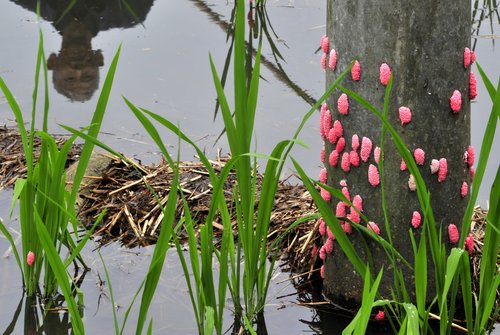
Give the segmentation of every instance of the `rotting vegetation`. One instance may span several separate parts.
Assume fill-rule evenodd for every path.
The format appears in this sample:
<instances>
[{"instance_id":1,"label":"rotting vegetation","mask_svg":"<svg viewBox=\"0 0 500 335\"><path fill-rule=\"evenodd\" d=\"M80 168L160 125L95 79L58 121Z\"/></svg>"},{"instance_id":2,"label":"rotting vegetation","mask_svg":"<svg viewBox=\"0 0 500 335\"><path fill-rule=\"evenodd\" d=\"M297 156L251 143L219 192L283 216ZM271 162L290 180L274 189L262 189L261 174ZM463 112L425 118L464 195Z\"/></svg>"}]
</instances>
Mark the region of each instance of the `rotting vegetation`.
<instances>
[{"instance_id":1,"label":"rotting vegetation","mask_svg":"<svg viewBox=\"0 0 500 335\"><path fill-rule=\"evenodd\" d=\"M164 160L156 164L146 166L139 163L131 164L109 154L100 154L108 158L99 169L99 173L86 175L81 186L78 216L82 223L90 228L102 211L106 209L106 215L95 230L94 236L103 244L120 241L126 247L144 246L155 243L161 228L162 212L146 183L163 199L167 200L172 180L173 172ZM313 221L300 225L289 231L283 241L282 247L277 250L283 262L283 268L293 273L291 279L297 287L305 287L303 284L317 278L319 267L317 260L321 238L318 221ZM317 209L309 193L303 185L293 185L285 180L279 183L268 235L268 244L271 245L296 219L317 213ZM196 215L196 222L204 222L209 210L212 193L212 187L205 167L200 162L182 161L179 165L179 181L190 207ZM23 177L26 171L20 136L15 128L4 126L0 128L0 190L11 187L19 177ZM470 256L473 279L472 283L474 292L479 290L479 273L487 211L476 205L471 221L471 232L474 238L474 249ZM236 181L235 174L230 174L226 181L225 190L226 202L232 202L231 192ZM75 143L68 157L68 163L76 163L82 147ZM218 216L214 222L214 245L220 239L223 228ZM211 163L215 171L220 171L227 161L228 157L217 156ZM309 294L301 297L299 304L310 306L323 305L328 302L311 301ZM180 219L183 214L183 205L179 199L176 211L176 218ZM233 216L233 233L237 239L237 221ZM35 139L35 158L42 140ZM64 144L66 137L56 136L58 145ZM500 292L497 292L497 304L500 304ZM500 254L497 259L497 264L500 268ZM183 236L182 242L187 242L187 236Z\"/></svg>"}]
</instances>

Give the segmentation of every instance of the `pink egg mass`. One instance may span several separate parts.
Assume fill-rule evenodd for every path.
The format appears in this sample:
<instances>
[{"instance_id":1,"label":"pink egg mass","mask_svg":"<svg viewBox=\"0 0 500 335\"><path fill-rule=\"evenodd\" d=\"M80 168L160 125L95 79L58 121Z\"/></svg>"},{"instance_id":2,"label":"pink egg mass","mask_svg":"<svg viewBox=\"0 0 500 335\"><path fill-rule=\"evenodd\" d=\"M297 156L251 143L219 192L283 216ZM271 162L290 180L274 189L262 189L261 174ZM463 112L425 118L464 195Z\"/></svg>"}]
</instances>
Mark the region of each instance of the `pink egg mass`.
<instances>
[{"instance_id":1,"label":"pink egg mass","mask_svg":"<svg viewBox=\"0 0 500 335\"><path fill-rule=\"evenodd\" d=\"M29 267L33 266L33 265L35 261L35 253L33 251L29 251L27 254L27 258L26 260Z\"/></svg>"},{"instance_id":2,"label":"pink egg mass","mask_svg":"<svg viewBox=\"0 0 500 335\"><path fill-rule=\"evenodd\" d=\"M335 120L333 126L334 132L335 130L335 135L339 138L343 136L343 128L342 124L339 120Z\"/></svg>"},{"instance_id":3,"label":"pink egg mass","mask_svg":"<svg viewBox=\"0 0 500 335\"><path fill-rule=\"evenodd\" d=\"M467 182L463 181L461 188L461 193L460 193L462 198L465 198L468 194L468 186Z\"/></svg>"},{"instance_id":4,"label":"pink egg mass","mask_svg":"<svg viewBox=\"0 0 500 335\"><path fill-rule=\"evenodd\" d=\"M474 248L474 239L473 235L469 233L470 234L466 237L464 247L470 255L473 252Z\"/></svg>"},{"instance_id":5,"label":"pink egg mass","mask_svg":"<svg viewBox=\"0 0 500 335\"><path fill-rule=\"evenodd\" d=\"M341 167L343 171L347 173L348 172L350 171L350 155L348 152L344 152L342 156L341 163Z\"/></svg>"},{"instance_id":6,"label":"pink egg mass","mask_svg":"<svg viewBox=\"0 0 500 335\"><path fill-rule=\"evenodd\" d=\"M353 150L356 151L357 151L360 145L359 140L359 138L357 134L354 134L352 137L352 143L351 145Z\"/></svg>"},{"instance_id":7,"label":"pink egg mass","mask_svg":"<svg viewBox=\"0 0 500 335\"><path fill-rule=\"evenodd\" d=\"M349 154L350 164L355 167L359 167L360 162L360 158L358 152L354 150L352 150Z\"/></svg>"},{"instance_id":8,"label":"pink egg mass","mask_svg":"<svg viewBox=\"0 0 500 335\"><path fill-rule=\"evenodd\" d=\"M447 167L447 162L446 158L441 158L439 161L438 181L438 182L442 182L446 179L448 166Z\"/></svg>"},{"instance_id":9,"label":"pink egg mass","mask_svg":"<svg viewBox=\"0 0 500 335\"><path fill-rule=\"evenodd\" d=\"M358 60L356 60L353 65L351 69L351 75L353 80L355 81L359 81L360 79L361 69L360 64Z\"/></svg>"},{"instance_id":10,"label":"pink egg mass","mask_svg":"<svg viewBox=\"0 0 500 335\"><path fill-rule=\"evenodd\" d=\"M362 139L361 148L361 153L360 151L361 159L364 161L362 162L367 162L371 154L372 148L372 144L373 146L371 139L367 137L363 137Z\"/></svg>"},{"instance_id":11,"label":"pink egg mass","mask_svg":"<svg viewBox=\"0 0 500 335\"><path fill-rule=\"evenodd\" d=\"M367 225L367 229L370 230L371 230L378 235L380 235L380 230L378 226L375 222L371 221L369 221Z\"/></svg>"},{"instance_id":12,"label":"pink egg mass","mask_svg":"<svg viewBox=\"0 0 500 335\"><path fill-rule=\"evenodd\" d=\"M462 97L460 91L456 90L455 90L449 100L450 102L450 106L454 114L458 113L460 111L462 102Z\"/></svg>"},{"instance_id":13,"label":"pink egg mass","mask_svg":"<svg viewBox=\"0 0 500 335\"><path fill-rule=\"evenodd\" d=\"M438 160L436 159L432 159L430 166L430 167L431 174L434 174L438 172L439 170L439 166L440 164Z\"/></svg>"},{"instance_id":14,"label":"pink egg mass","mask_svg":"<svg viewBox=\"0 0 500 335\"><path fill-rule=\"evenodd\" d=\"M404 160L405 159L402 159L400 165L400 169L401 171L405 171L407 170L407 166Z\"/></svg>"},{"instance_id":15,"label":"pink egg mass","mask_svg":"<svg viewBox=\"0 0 500 335\"><path fill-rule=\"evenodd\" d=\"M368 170L368 179L370 184L374 187L378 186L380 182L380 178L378 170L376 166L372 164L370 164Z\"/></svg>"},{"instance_id":16,"label":"pink egg mass","mask_svg":"<svg viewBox=\"0 0 500 335\"><path fill-rule=\"evenodd\" d=\"M398 111L399 111L399 117L401 121L401 125L403 126L411 121L412 117L412 113L409 107L401 106Z\"/></svg>"},{"instance_id":17,"label":"pink egg mass","mask_svg":"<svg viewBox=\"0 0 500 335\"><path fill-rule=\"evenodd\" d=\"M414 211L412 215L412 218L411 223L414 228L417 229L420 227L421 223L421 216L419 212L418 211Z\"/></svg>"},{"instance_id":18,"label":"pink egg mass","mask_svg":"<svg viewBox=\"0 0 500 335\"><path fill-rule=\"evenodd\" d=\"M391 74L391 70L388 64L384 63L382 65L381 63L379 77L381 84L385 86L388 84Z\"/></svg>"},{"instance_id":19,"label":"pink egg mass","mask_svg":"<svg viewBox=\"0 0 500 335\"><path fill-rule=\"evenodd\" d=\"M414 152L414 156L415 160L418 165L423 165L425 160L425 153L422 148L417 148Z\"/></svg>"},{"instance_id":20,"label":"pink egg mass","mask_svg":"<svg viewBox=\"0 0 500 335\"><path fill-rule=\"evenodd\" d=\"M378 164L380 159L381 151L380 147L376 146L374 150L374 159L377 164Z\"/></svg>"},{"instance_id":21,"label":"pink egg mass","mask_svg":"<svg viewBox=\"0 0 500 335\"><path fill-rule=\"evenodd\" d=\"M337 142L336 146L336 150L339 154L340 153L344 150L346 142L344 137L340 137Z\"/></svg>"},{"instance_id":22,"label":"pink egg mass","mask_svg":"<svg viewBox=\"0 0 500 335\"><path fill-rule=\"evenodd\" d=\"M339 157L339 155L338 151L334 149L332 151L329 156L329 162L330 166L334 167L337 166Z\"/></svg>"},{"instance_id":23,"label":"pink egg mass","mask_svg":"<svg viewBox=\"0 0 500 335\"><path fill-rule=\"evenodd\" d=\"M347 200L351 201L350 193L347 187L343 187L341 190L341 191L345 198L347 198ZM349 205L344 203L345 206L346 204L349 208Z\"/></svg>"},{"instance_id":24,"label":"pink egg mass","mask_svg":"<svg viewBox=\"0 0 500 335\"><path fill-rule=\"evenodd\" d=\"M411 173L408 180L408 186L409 188L412 192L416 190L417 186L416 188L416 182L414 177Z\"/></svg>"},{"instance_id":25,"label":"pink egg mass","mask_svg":"<svg viewBox=\"0 0 500 335\"><path fill-rule=\"evenodd\" d=\"M328 65L331 70L334 71L336 67L337 57L337 55L335 49L332 48L329 55L329 60Z\"/></svg>"},{"instance_id":26,"label":"pink egg mass","mask_svg":"<svg viewBox=\"0 0 500 335\"><path fill-rule=\"evenodd\" d=\"M341 201L337 203L336 208L336 216L339 217L345 217L346 215L345 203Z\"/></svg>"},{"instance_id":27,"label":"pink egg mass","mask_svg":"<svg viewBox=\"0 0 500 335\"><path fill-rule=\"evenodd\" d=\"M457 228L455 224L449 224L448 228L448 232L449 238L450 243L455 244L459 241L459 233Z\"/></svg>"},{"instance_id":28,"label":"pink egg mass","mask_svg":"<svg viewBox=\"0 0 500 335\"><path fill-rule=\"evenodd\" d=\"M470 71L469 80L469 98L470 100L474 100L477 96L477 83L475 75L472 71Z\"/></svg>"},{"instance_id":29,"label":"pink egg mass","mask_svg":"<svg viewBox=\"0 0 500 335\"><path fill-rule=\"evenodd\" d=\"M471 51L467 46L464 50L463 59L463 64L464 68L467 68L471 63Z\"/></svg>"},{"instance_id":30,"label":"pink egg mass","mask_svg":"<svg viewBox=\"0 0 500 335\"><path fill-rule=\"evenodd\" d=\"M361 213L363 210L363 203L362 199L360 195L355 195L352 202L354 207L356 207Z\"/></svg>"},{"instance_id":31,"label":"pink egg mass","mask_svg":"<svg viewBox=\"0 0 500 335\"><path fill-rule=\"evenodd\" d=\"M320 171L319 177L319 181L324 184L326 183L327 179L327 172L326 168L322 168Z\"/></svg>"},{"instance_id":32,"label":"pink egg mass","mask_svg":"<svg viewBox=\"0 0 500 335\"><path fill-rule=\"evenodd\" d=\"M327 35L323 35L320 41L320 44L322 49L325 54L329 52L329 39Z\"/></svg>"},{"instance_id":33,"label":"pink egg mass","mask_svg":"<svg viewBox=\"0 0 500 335\"><path fill-rule=\"evenodd\" d=\"M337 105L339 112L343 115L347 115L349 111L349 105L348 96L344 93L342 93L338 99L337 101Z\"/></svg>"},{"instance_id":34,"label":"pink egg mass","mask_svg":"<svg viewBox=\"0 0 500 335\"><path fill-rule=\"evenodd\" d=\"M469 167L473 166L474 165L475 157L474 149L472 145L469 145L467 151L467 163Z\"/></svg>"}]
</instances>

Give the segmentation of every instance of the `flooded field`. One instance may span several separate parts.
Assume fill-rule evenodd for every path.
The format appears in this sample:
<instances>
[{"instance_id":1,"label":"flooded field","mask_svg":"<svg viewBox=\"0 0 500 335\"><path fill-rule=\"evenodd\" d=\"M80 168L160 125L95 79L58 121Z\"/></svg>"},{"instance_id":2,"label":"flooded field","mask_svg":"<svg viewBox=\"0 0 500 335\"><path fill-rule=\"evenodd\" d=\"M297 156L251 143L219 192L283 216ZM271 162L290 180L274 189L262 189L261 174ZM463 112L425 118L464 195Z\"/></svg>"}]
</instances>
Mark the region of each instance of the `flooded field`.
<instances>
[{"instance_id":1,"label":"flooded field","mask_svg":"<svg viewBox=\"0 0 500 335\"><path fill-rule=\"evenodd\" d=\"M161 154L123 100L122 95L139 106L160 114L176 124L205 151L208 157L215 157L219 148L225 153L229 151L224 137L216 141L223 130L221 114L214 118L216 96L209 64L209 52L221 72L230 46L225 38L234 3L222 1L182 0L157 1L149 0L138 5L135 18L130 18L125 9L104 5L81 21L88 30L83 33L74 26L74 22L53 22L59 13L41 7L42 20L39 25L32 1L4 1L0 5L3 18L0 22L0 74L14 94L26 118L30 116L39 27L43 31L46 57L49 63L50 133L64 133L61 124L76 128L87 126L90 122L107 69L118 47L123 46L100 138L115 149L144 163L158 162ZM269 0L267 4L267 22L270 38L283 58L278 58L268 42L264 41L262 75L255 130L255 146L258 153L269 153L277 142L292 136L304 115L325 90L325 77L320 65L319 40L325 31L325 1L311 0ZM68 334L68 321L66 313L55 313L43 323L35 302L26 301L23 295L21 277L7 240L0 235L0 330L7 334ZM197 329L178 257L172 249L168 254L150 314L154 321L154 334L195 334ZM297 292L288 279L290 274L278 270L271 284L265 315L268 334L338 334L333 326L321 322L322 315L315 310L297 305ZM144 277L152 251L152 247L129 249L112 244L100 249L109 269L120 318L124 312ZM81 288L85 296L84 320L87 334L112 334L114 330L109 293L100 259L96 251L97 244L90 243L82 252L92 270L83 277ZM500 76L499 24L495 21L491 29L486 23L472 39L478 61L491 79ZM317 154L322 143L318 130L319 113L305 127L300 137L310 148L295 147L292 155L311 176L316 176L321 163ZM478 98L472 104L472 145L479 151L491 105L483 83L478 79ZM477 203L487 207L489 188L500 163L500 151L493 149ZM8 220L12 193L9 189L0 193L0 215L19 241L17 214ZM75 64L80 71L76 74L66 67L79 61L60 51L72 45L92 48L84 64ZM0 95L0 124L15 125L14 118L4 97ZM194 160L195 151L181 144L180 159ZM177 152L177 138L166 131L163 135L173 153ZM132 333L137 311L132 310L128 332ZM231 328L232 312L227 309L226 330ZM289 176L293 172L290 164L283 177ZM492 148L500 148L498 135ZM232 75L230 71L226 82L232 83Z\"/></svg>"}]
</instances>

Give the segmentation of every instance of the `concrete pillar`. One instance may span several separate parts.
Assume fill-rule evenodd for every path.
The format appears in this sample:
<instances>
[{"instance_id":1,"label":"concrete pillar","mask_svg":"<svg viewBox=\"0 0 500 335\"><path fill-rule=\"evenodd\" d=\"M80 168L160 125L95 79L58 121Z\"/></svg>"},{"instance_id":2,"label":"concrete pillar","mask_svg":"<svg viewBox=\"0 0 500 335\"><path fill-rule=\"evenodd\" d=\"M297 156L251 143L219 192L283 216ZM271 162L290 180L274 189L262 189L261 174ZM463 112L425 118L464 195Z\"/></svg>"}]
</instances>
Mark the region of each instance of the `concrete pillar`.
<instances>
[{"instance_id":1,"label":"concrete pillar","mask_svg":"<svg viewBox=\"0 0 500 335\"><path fill-rule=\"evenodd\" d=\"M470 46L470 0L446 1L425 0L421 1L327 0L327 35L329 39L328 55L326 59L326 87L356 58L360 65L359 79L349 73L342 85L358 93L382 111L385 87L381 80L381 64L387 64L393 76L393 86L389 107L389 118L392 124L403 137L412 153L417 149L423 149L423 164L419 168L431 193L431 202L436 220L442 227L444 240L449 248L448 225L452 223L459 227L468 199L468 194L460 194L465 184L470 187L471 179L469 165L463 158L470 144L469 64L464 63L464 49ZM363 213L380 228L380 236L387 237L381 203L381 187L371 185L368 176L369 166L378 167L374 153L381 140L381 123L373 114L348 97L347 115L344 101L337 102L342 92L336 91L326 100L332 116L332 128L336 119L341 122L346 143L344 151L340 151L337 166L330 165L329 158L332 150L336 150L336 140L325 135L325 163L328 185L341 188L340 181L345 180L352 200L356 194L362 198ZM413 259L409 230L416 236L422 233L421 228L414 229L411 224L413 211L420 211L417 193L409 189L410 172L401 170L401 157L387 133L384 152L385 184L389 222L393 238L393 244L411 264ZM324 294L328 298L347 307L359 304L362 293L362 281L336 244L334 251L326 256L324 272ZM356 150L360 157L359 168L352 165L347 173L342 167L342 155L352 151L352 137L356 134L362 144L364 136L372 141L369 158L364 162L361 146ZM380 292L387 297L393 284L392 273L382 248L372 241L367 241L367 246L371 250L376 271L385 264L385 273ZM361 255L366 259L365 244L361 233L354 230L349 237ZM430 165L434 158L438 161L443 158L447 161L447 176L431 173ZM414 274L402 267L409 288ZM407 110L402 110L403 120L410 122L403 124L399 114L400 107L407 107L411 114L411 121ZM337 59L336 64L330 62L331 49L335 50ZM338 201L332 197L331 208L335 212ZM427 283L431 294L434 283L432 279ZM449 101L455 91L453 107ZM333 71L328 65L336 65Z\"/></svg>"}]
</instances>

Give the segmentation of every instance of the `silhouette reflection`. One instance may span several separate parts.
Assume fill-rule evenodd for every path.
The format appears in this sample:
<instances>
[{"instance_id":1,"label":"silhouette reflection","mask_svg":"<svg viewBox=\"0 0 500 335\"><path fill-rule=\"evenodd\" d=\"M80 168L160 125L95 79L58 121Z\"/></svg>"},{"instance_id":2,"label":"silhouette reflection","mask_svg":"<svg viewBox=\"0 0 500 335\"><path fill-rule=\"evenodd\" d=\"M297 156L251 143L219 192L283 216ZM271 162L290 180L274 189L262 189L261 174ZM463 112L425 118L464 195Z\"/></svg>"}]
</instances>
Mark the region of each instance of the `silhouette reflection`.
<instances>
[{"instance_id":1,"label":"silhouette reflection","mask_svg":"<svg viewBox=\"0 0 500 335\"><path fill-rule=\"evenodd\" d=\"M154 0L121 0L117 1L99 0L79 0L75 1L61 0L40 1L40 16L47 21L51 22L62 37L61 50L57 53L51 53L47 60L48 69L53 71L53 83L56 91L73 101L85 102L90 99L99 86L99 67L103 66L104 62L101 50L93 50L91 41L99 32L115 28L129 28L143 23L153 4ZM11 0L15 3L31 11L36 12L37 0Z\"/></svg>"}]
</instances>

